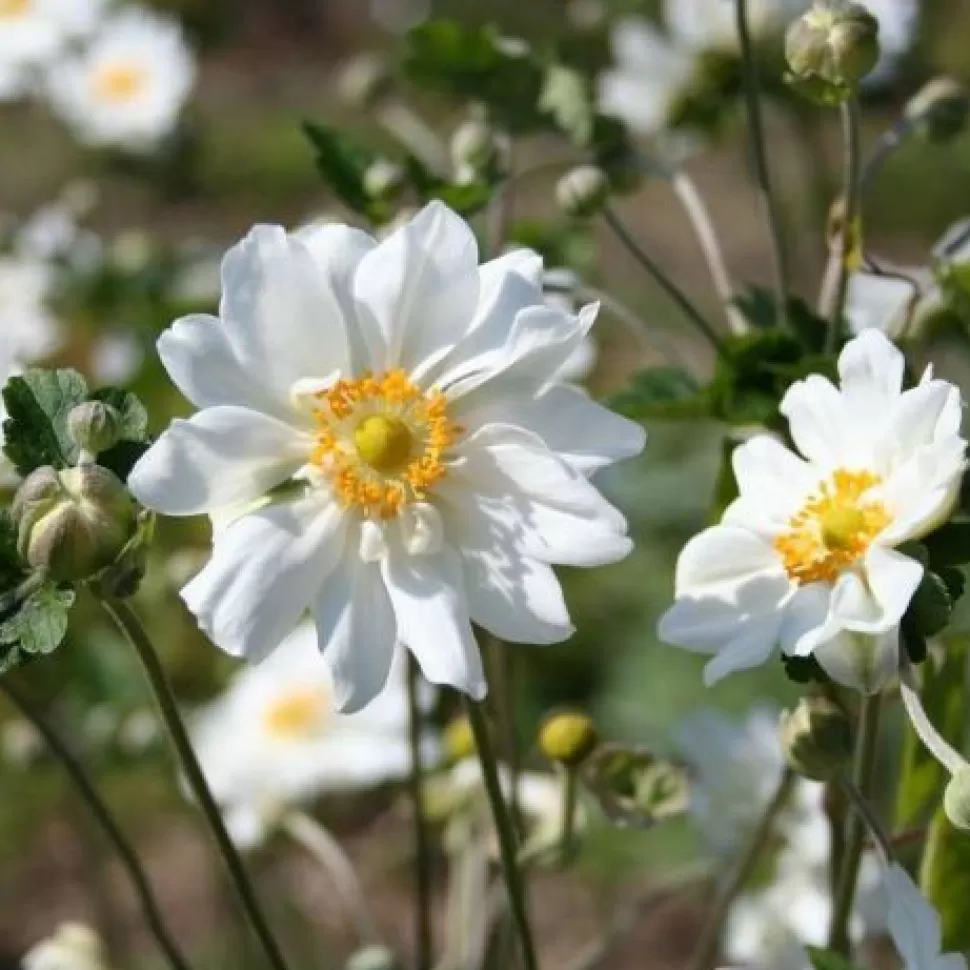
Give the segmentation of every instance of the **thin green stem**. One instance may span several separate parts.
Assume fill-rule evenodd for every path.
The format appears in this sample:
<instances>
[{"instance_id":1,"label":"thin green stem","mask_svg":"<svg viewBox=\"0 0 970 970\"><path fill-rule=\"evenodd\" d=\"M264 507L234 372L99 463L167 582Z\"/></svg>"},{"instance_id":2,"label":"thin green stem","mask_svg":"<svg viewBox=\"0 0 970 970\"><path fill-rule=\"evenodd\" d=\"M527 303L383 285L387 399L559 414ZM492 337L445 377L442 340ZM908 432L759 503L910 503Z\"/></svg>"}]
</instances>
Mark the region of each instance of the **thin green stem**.
<instances>
[{"instance_id":1,"label":"thin green stem","mask_svg":"<svg viewBox=\"0 0 970 970\"><path fill-rule=\"evenodd\" d=\"M732 905L753 873L763 852L770 843L775 821L787 802L794 780L793 772L786 769L774 794L764 811L761 818L735 868L721 888L713 902L696 947L688 965L689 970L705 970L714 965L717 955L724 926Z\"/></svg>"},{"instance_id":2,"label":"thin green stem","mask_svg":"<svg viewBox=\"0 0 970 970\"><path fill-rule=\"evenodd\" d=\"M878 177L887 161L912 133L917 126L917 119L903 116L890 128L883 132L874 146L872 152L861 168L860 183L863 191L870 186Z\"/></svg>"},{"instance_id":3,"label":"thin green stem","mask_svg":"<svg viewBox=\"0 0 970 970\"><path fill-rule=\"evenodd\" d=\"M922 703L908 657L903 654L900 673L900 691L904 706L913 728L924 745L933 756L951 775L955 775L968 767L967 761L942 735L932 723Z\"/></svg>"},{"instance_id":4,"label":"thin green stem","mask_svg":"<svg viewBox=\"0 0 970 970\"><path fill-rule=\"evenodd\" d=\"M633 257L649 274L719 353L723 349L721 340L712 326L679 286L673 282L653 259L639 245L612 210L604 209L603 214L604 220L619 240Z\"/></svg>"},{"instance_id":5,"label":"thin green stem","mask_svg":"<svg viewBox=\"0 0 970 970\"><path fill-rule=\"evenodd\" d=\"M849 925L864 848L866 827L858 812L849 815L845 851L837 886L829 934L829 948L842 955L848 957L850 953ZM881 695L863 696L860 712L853 778L854 787L864 801L870 798L873 786L878 744L881 703Z\"/></svg>"},{"instance_id":6,"label":"thin green stem","mask_svg":"<svg viewBox=\"0 0 970 970\"><path fill-rule=\"evenodd\" d=\"M574 843L575 817L578 797L578 769L570 766L563 766L561 771L562 781L561 797L562 801L562 827L560 839L560 861L565 865L569 864L572 860L575 848Z\"/></svg>"},{"instance_id":7,"label":"thin green stem","mask_svg":"<svg viewBox=\"0 0 970 970\"><path fill-rule=\"evenodd\" d=\"M878 819L870 803L862 794L853 781L843 775L838 781L854 809L868 829L873 842L887 867L891 864L892 858L891 841Z\"/></svg>"},{"instance_id":8,"label":"thin green stem","mask_svg":"<svg viewBox=\"0 0 970 970\"><path fill-rule=\"evenodd\" d=\"M736 24L742 60L745 100L747 108L749 143L761 200L767 222L770 238L776 294L776 310L778 325L788 327L788 295L790 291L788 263L779 209L772 187L771 176L767 155L758 80L758 71L748 23L747 0L735 0Z\"/></svg>"},{"instance_id":9,"label":"thin green stem","mask_svg":"<svg viewBox=\"0 0 970 970\"><path fill-rule=\"evenodd\" d=\"M226 828L220 811L212 795L181 718L176 700L161 662L138 616L124 601L101 599L101 605L136 652L148 679L167 730L191 791L206 821L249 922L261 946L268 963L276 970L287 970L287 964L265 918L241 858Z\"/></svg>"},{"instance_id":10,"label":"thin green stem","mask_svg":"<svg viewBox=\"0 0 970 970\"><path fill-rule=\"evenodd\" d=\"M466 710L476 743L476 747L481 764L486 791L491 807L499 843L503 872L513 918L520 938L525 970L538 970L538 962L526 905L523 883L517 861L517 849L515 831L500 783L496 758L492 745L482 705L465 697Z\"/></svg>"},{"instance_id":11,"label":"thin green stem","mask_svg":"<svg viewBox=\"0 0 970 970\"><path fill-rule=\"evenodd\" d=\"M861 150L860 111L858 101L851 96L842 106L841 112L843 127L843 155L844 209L841 215L841 224L837 239L833 242L830 263L831 271L827 271L826 276L831 282L832 290L830 298L826 299L823 309L830 322L826 346L827 351L832 352L836 349L841 332L847 296L851 265L860 242L859 237Z\"/></svg>"},{"instance_id":12,"label":"thin green stem","mask_svg":"<svg viewBox=\"0 0 970 970\"><path fill-rule=\"evenodd\" d=\"M28 699L9 678L0 682L0 688L22 715L27 719L43 738L48 747L63 768L93 817L116 852L130 880L141 905L147 923L160 948L174 970L191 970L191 966L179 949L166 925L145 870L136 851L123 832L83 766L60 736Z\"/></svg>"},{"instance_id":13,"label":"thin green stem","mask_svg":"<svg viewBox=\"0 0 970 970\"><path fill-rule=\"evenodd\" d=\"M410 788L413 810L415 861L415 931L416 965L419 970L429 970L433 960L431 843L426 814L422 756L422 718L419 696L420 670L414 657L409 655L407 683L409 711L409 734L411 763Z\"/></svg>"}]
</instances>

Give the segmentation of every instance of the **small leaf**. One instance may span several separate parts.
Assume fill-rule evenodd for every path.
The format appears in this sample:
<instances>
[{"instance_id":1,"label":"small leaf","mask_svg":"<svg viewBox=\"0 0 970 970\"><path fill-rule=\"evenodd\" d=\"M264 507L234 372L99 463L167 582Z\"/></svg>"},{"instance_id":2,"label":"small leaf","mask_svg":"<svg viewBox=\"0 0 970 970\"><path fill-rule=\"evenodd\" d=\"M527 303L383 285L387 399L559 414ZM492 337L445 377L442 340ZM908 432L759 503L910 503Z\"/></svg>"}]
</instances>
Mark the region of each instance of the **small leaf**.
<instances>
[{"instance_id":1,"label":"small leaf","mask_svg":"<svg viewBox=\"0 0 970 970\"><path fill-rule=\"evenodd\" d=\"M787 302L787 316L789 324L806 350L812 353L819 353L824 350L829 322L815 313L806 301L798 297L790 297ZM760 330L769 330L778 325L777 304L774 292L767 288L751 285L743 292L735 296L733 302L753 327Z\"/></svg>"},{"instance_id":2,"label":"small leaf","mask_svg":"<svg viewBox=\"0 0 970 970\"><path fill-rule=\"evenodd\" d=\"M389 214L386 205L374 202L365 188L365 174L378 157L376 153L366 149L332 126L311 122L303 122L303 131L314 148L316 164L328 187L350 210L378 223L385 221Z\"/></svg>"},{"instance_id":3,"label":"small leaf","mask_svg":"<svg viewBox=\"0 0 970 970\"><path fill-rule=\"evenodd\" d=\"M970 564L970 521L958 520L950 522L938 529L922 540L928 551L931 564L935 568Z\"/></svg>"},{"instance_id":4,"label":"small leaf","mask_svg":"<svg viewBox=\"0 0 970 970\"><path fill-rule=\"evenodd\" d=\"M811 683L829 683L830 679L824 670L813 656L802 657L798 656L789 656L782 654L781 658L787 678L796 684L805 685Z\"/></svg>"},{"instance_id":5,"label":"small leaf","mask_svg":"<svg viewBox=\"0 0 970 970\"><path fill-rule=\"evenodd\" d=\"M633 420L688 418L704 416L709 411L703 391L691 375L681 369L669 367L661 367L639 372L633 376L630 386L614 396L610 403L610 408Z\"/></svg>"},{"instance_id":6,"label":"small leaf","mask_svg":"<svg viewBox=\"0 0 970 970\"><path fill-rule=\"evenodd\" d=\"M143 443L148 441L149 416L146 408L137 396L129 391L112 387L97 389L90 395L90 399L100 401L111 406L121 418L120 429L121 439L128 442Z\"/></svg>"},{"instance_id":7,"label":"small leaf","mask_svg":"<svg viewBox=\"0 0 970 970\"><path fill-rule=\"evenodd\" d=\"M940 914L942 926L942 952L970 950L970 835L955 828L948 819L941 805L937 810L930 827L920 873L921 887L928 900Z\"/></svg>"},{"instance_id":8,"label":"small leaf","mask_svg":"<svg viewBox=\"0 0 970 970\"><path fill-rule=\"evenodd\" d=\"M0 644L16 647L20 652L30 655L45 655L51 653L61 644L67 631L69 612L75 598L74 591L47 584L34 591L20 606L16 613L0 623Z\"/></svg>"},{"instance_id":9,"label":"small leaf","mask_svg":"<svg viewBox=\"0 0 970 970\"><path fill-rule=\"evenodd\" d=\"M33 369L10 379L2 393L8 416L3 425L5 441L4 451L16 467L18 473L24 477L43 464L65 469L77 460L78 450L68 431L67 418L71 410L88 399L88 389L83 377L75 370L49 370Z\"/></svg>"},{"instance_id":10,"label":"small leaf","mask_svg":"<svg viewBox=\"0 0 970 970\"><path fill-rule=\"evenodd\" d=\"M822 948L807 946L805 948L810 963L815 970L859 970L858 965L839 954Z\"/></svg>"},{"instance_id":11,"label":"small leaf","mask_svg":"<svg viewBox=\"0 0 970 970\"><path fill-rule=\"evenodd\" d=\"M949 567L936 572L926 568L921 582L915 593L903 618L902 627L904 635L925 639L939 634L948 626L956 602L963 593L964 579L959 570Z\"/></svg>"}]
</instances>

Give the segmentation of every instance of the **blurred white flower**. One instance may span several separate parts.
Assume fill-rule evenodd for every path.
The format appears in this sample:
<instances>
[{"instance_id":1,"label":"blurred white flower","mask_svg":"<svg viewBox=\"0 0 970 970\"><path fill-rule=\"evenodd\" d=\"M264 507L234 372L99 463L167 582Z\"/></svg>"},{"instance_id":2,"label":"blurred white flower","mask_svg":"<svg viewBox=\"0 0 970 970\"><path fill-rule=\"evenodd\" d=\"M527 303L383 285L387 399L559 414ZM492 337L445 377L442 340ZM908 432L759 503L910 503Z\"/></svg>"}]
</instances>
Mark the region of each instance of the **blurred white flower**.
<instances>
[{"instance_id":1,"label":"blurred white flower","mask_svg":"<svg viewBox=\"0 0 970 970\"><path fill-rule=\"evenodd\" d=\"M13 256L0 257L0 359L23 365L37 360L49 354L57 348L61 338L58 324L46 306L52 280L52 271L45 263Z\"/></svg>"},{"instance_id":2,"label":"blurred white flower","mask_svg":"<svg viewBox=\"0 0 970 970\"><path fill-rule=\"evenodd\" d=\"M129 331L116 331L99 335L93 346L91 356L91 373L97 383L105 385L123 385L128 383L139 373L146 353L137 335Z\"/></svg>"},{"instance_id":3,"label":"blurred white flower","mask_svg":"<svg viewBox=\"0 0 970 970\"><path fill-rule=\"evenodd\" d=\"M85 49L60 61L50 71L47 86L52 105L82 141L93 146L114 146L133 151L150 151L175 128L179 114L195 80L195 63L178 23L140 8L122 8L110 17Z\"/></svg>"},{"instance_id":4,"label":"blurred white flower","mask_svg":"<svg viewBox=\"0 0 970 970\"><path fill-rule=\"evenodd\" d=\"M13 719L0 725L0 754L4 763L21 768L28 766L38 759L44 748L43 738L32 724L22 719Z\"/></svg>"},{"instance_id":5,"label":"blurred white flower","mask_svg":"<svg viewBox=\"0 0 970 970\"><path fill-rule=\"evenodd\" d=\"M294 236L277 227L259 226L223 260L222 319L198 315L178 321L158 342L168 374L201 411L188 421L175 421L138 463L128 482L142 503L168 515L214 514L258 501L285 481L298 485L217 531L212 560L182 595L208 635L226 651L256 661L269 654L308 608L315 617L321 647L334 675L338 708L358 710L381 691L398 642L414 652L427 679L482 698L486 685L472 621L510 642L549 643L569 638L573 629L552 563L591 566L619 560L631 550L625 520L588 481L587 474L643 449L643 430L554 379L592 326L595 306L573 317L543 305L540 257L523 250L479 266L477 242L467 223L438 202L380 242L353 228L332 225Z\"/></svg>"},{"instance_id":6,"label":"blurred white flower","mask_svg":"<svg viewBox=\"0 0 970 970\"><path fill-rule=\"evenodd\" d=\"M246 848L261 843L285 810L327 793L361 790L404 777L409 773L408 709L403 654L399 653L385 689L365 711L350 716L336 713L332 680L325 664L321 663L314 626L305 622L261 665L242 669L234 677L224 693L194 718L192 729L193 742L213 794L225 810L227 822L235 840ZM434 744L428 740L426 758L433 754Z\"/></svg>"},{"instance_id":7,"label":"blurred white flower","mask_svg":"<svg viewBox=\"0 0 970 970\"><path fill-rule=\"evenodd\" d=\"M906 871L897 862L887 870L885 876L885 890L888 903L888 929L906 970L967 970L967 960L961 953L942 954L942 936L940 916L922 894Z\"/></svg>"},{"instance_id":8,"label":"blurred white flower","mask_svg":"<svg viewBox=\"0 0 970 970\"><path fill-rule=\"evenodd\" d=\"M51 64L61 54L66 44L95 28L107 0L0 0L0 101L22 95L30 88L32 70Z\"/></svg>"},{"instance_id":9,"label":"blurred white flower","mask_svg":"<svg viewBox=\"0 0 970 970\"><path fill-rule=\"evenodd\" d=\"M152 748L158 741L161 736L161 730L156 714L151 709L143 709L132 712L124 718L118 728L117 735L117 741L122 750L131 755L139 755Z\"/></svg>"},{"instance_id":10,"label":"blurred white flower","mask_svg":"<svg viewBox=\"0 0 970 970\"><path fill-rule=\"evenodd\" d=\"M676 601L660 621L660 637L670 644L715 656L704 670L707 683L766 662L778 647L788 656L813 656L835 681L866 691L877 691L898 669L898 624L924 574L920 563L896 550L898 545L929 533L951 514L965 466L966 441L960 436L962 405L959 389L926 371L918 386L903 392L904 357L880 331L868 330L848 343L839 357L840 389L819 374L794 383L780 405L799 455L768 435L757 435L734 450L733 463L740 493L719 524L694 537L681 553L676 570Z\"/></svg>"},{"instance_id":11,"label":"blurred white flower","mask_svg":"<svg viewBox=\"0 0 970 970\"><path fill-rule=\"evenodd\" d=\"M106 970L106 957L101 943L95 932L87 926L79 923L66 923L61 925L51 937L39 943L24 955L22 962L24 970Z\"/></svg>"}]
</instances>

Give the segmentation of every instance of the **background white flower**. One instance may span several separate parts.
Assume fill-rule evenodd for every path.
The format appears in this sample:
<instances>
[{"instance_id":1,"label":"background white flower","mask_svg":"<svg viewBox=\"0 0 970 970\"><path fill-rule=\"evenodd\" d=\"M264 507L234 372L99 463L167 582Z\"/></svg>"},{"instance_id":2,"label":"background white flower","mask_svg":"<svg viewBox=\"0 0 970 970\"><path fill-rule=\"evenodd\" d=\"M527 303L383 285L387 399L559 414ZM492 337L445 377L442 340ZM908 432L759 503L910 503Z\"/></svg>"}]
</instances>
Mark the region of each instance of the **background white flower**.
<instances>
[{"instance_id":1,"label":"background white flower","mask_svg":"<svg viewBox=\"0 0 970 970\"><path fill-rule=\"evenodd\" d=\"M106 970L106 957L101 942L94 931L87 926L79 923L66 923L61 925L51 937L39 943L24 955L22 962L24 970Z\"/></svg>"},{"instance_id":2,"label":"background white flower","mask_svg":"<svg viewBox=\"0 0 970 970\"><path fill-rule=\"evenodd\" d=\"M573 630L552 564L590 566L620 560L631 548L624 519L588 481L587 474L643 449L643 429L603 409L580 391L555 383L555 375L584 339L596 313L592 306L573 317L543 304L540 257L520 250L478 267L477 241L466 223L440 203L434 203L379 243L359 230L330 225L295 236L273 227L258 227L225 257L221 319L196 315L178 322L158 343L168 373L202 412L172 424L135 468L129 485L144 504L170 515L215 514L251 503L289 479L303 486L218 531L211 563L182 593L204 630L227 651L258 661L275 647L308 608L313 613L341 709L358 709L378 693L386 680L396 642L413 651L428 679L482 698L486 687L472 621L508 641L546 643L566 639Z\"/></svg>"},{"instance_id":3,"label":"background white flower","mask_svg":"<svg viewBox=\"0 0 970 970\"><path fill-rule=\"evenodd\" d=\"M909 51L916 39L919 23L919 5L917 0L864 0L864 4L879 22L879 43L881 57L875 68L863 81L864 87L875 87L890 80L898 68L900 59Z\"/></svg>"},{"instance_id":4,"label":"background white flower","mask_svg":"<svg viewBox=\"0 0 970 970\"><path fill-rule=\"evenodd\" d=\"M839 358L840 389L818 374L793 384L780 405L799 455L768 435L758 435L737 448L732 461L740 493L719 524L692 539L681 553L676 572L676 602L660 621L660 636L668 643L715 656L704 671L707 683L765 662L779 645L787 656L813 656L835 681L867 691L878 690L898 668L898 625L924 573L921 564L895 550L899 544L926 534L944 521L956 500L965 463L966 442L960 435L962 404L959 389L926 373L918 386L902 391L904 357L880 331L868 330L848 343Z\"/></svg>"},{"instance_id":5,"label":"background white flower","mask_svg":"<svg viewBox=\"0 0 970 970\"><path fill-rule=\"evenodd\" d=\"M407 776L411 763L408 736L408 712L403 655L398 660L383 692L364 712L348 716L336 713L332 680L320 657L313 625L305 622L263 664L238 671L223 694L195 717L191 734L205 774L216 798L224 808L228 825L237 843L248 848L262 842L283 811L324 794L360 790ZM424 757L432 758L436 745L428 738Z\"/></svg>"},{"instance_id":6,"label":"background white flower","mask_svg":"<svg viewBox=\"0 0 970 970\"><path fill-rule=\"evenodd\" d=\"M82 141L94 146L115 146L134 151L149 151L176 127L179 114L195 80L195 64L178 23L140 8L123 8L105 21L97 35L84 50L60 61L51 69L47 84L51 104Z\"/></svg>"}]
</instances>

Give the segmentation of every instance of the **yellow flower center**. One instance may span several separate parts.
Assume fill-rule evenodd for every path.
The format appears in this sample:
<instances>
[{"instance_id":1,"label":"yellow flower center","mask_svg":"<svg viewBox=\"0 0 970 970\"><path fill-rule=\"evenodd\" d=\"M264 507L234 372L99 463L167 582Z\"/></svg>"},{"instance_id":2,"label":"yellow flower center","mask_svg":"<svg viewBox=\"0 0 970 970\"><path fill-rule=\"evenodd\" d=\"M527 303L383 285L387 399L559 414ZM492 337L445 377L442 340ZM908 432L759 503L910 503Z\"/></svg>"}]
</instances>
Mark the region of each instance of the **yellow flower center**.
<instances>
[{"instance_id":1,"label":"yellow flower center","mask_svg":"<svg viewBox=\"0 0 970 970\"><path fill-rule=\"evenodd\" d=\"M316 445L310 460L328 478L339 500L347 507L356 509L369 518L388 519L395 517L407 503L424 499L428 490L446 476L445 454L462 430L449 419L446 399L439 391L424 392L401 370L392 370L377 376L366 373L356 380L339 380L330 389L318 393L314 413L318 426Z\"/></svg>"},{"instance_id":2,"label":"yellow flower center","mask_svg":"<svg viewBox=\"0 0 970 970\"><path fill-rule=\"evenodd\" d=\"M0 0L0 18L13 18L21 16L27 13L32 5L32 0Z\"/></svg>"},{"instance_id":3,"label":"yellow flower center","mask_svg":"<svg viewBox=\"0 0 970 970\"><path fill-rule=\"evenodd\" d=\"M96 94L103 99L115 102L127 101L135 97L145 86L146 79L144 70L135 64L114 64L102 68L96 75L94 81L94 86Z\"/></svg>"},{"instance_id":4,"label":"yellow flower center","mask_svg":"<svg viewBox=\"0 0 970 970\"><path fill-rule=\"evenodd\" d=\"M856 472L840 469L834 472L831 481L823 483L818 490L789 521L790 530L775 539L774 546L781 556L788 575L797 583L833 582L843 570L851 566L865 553L872 541L892 520L883 503L866 498L866 493L881 482L878 476L866 471Z\"/></svg>"},{"instance_id":5,"label":"yellow flower center","mask_svg":"<svg viewBox=\"0 0 970 970\"><path fill-rule=\"evenodd\" d=\"M270 705L265 714L265 726L271 735L286 739L297 739L309 737L319 732L328 721L330 710L327 696L323 691L307 688L295 690L278 698Z\"/></svg>"}]
</instances>

